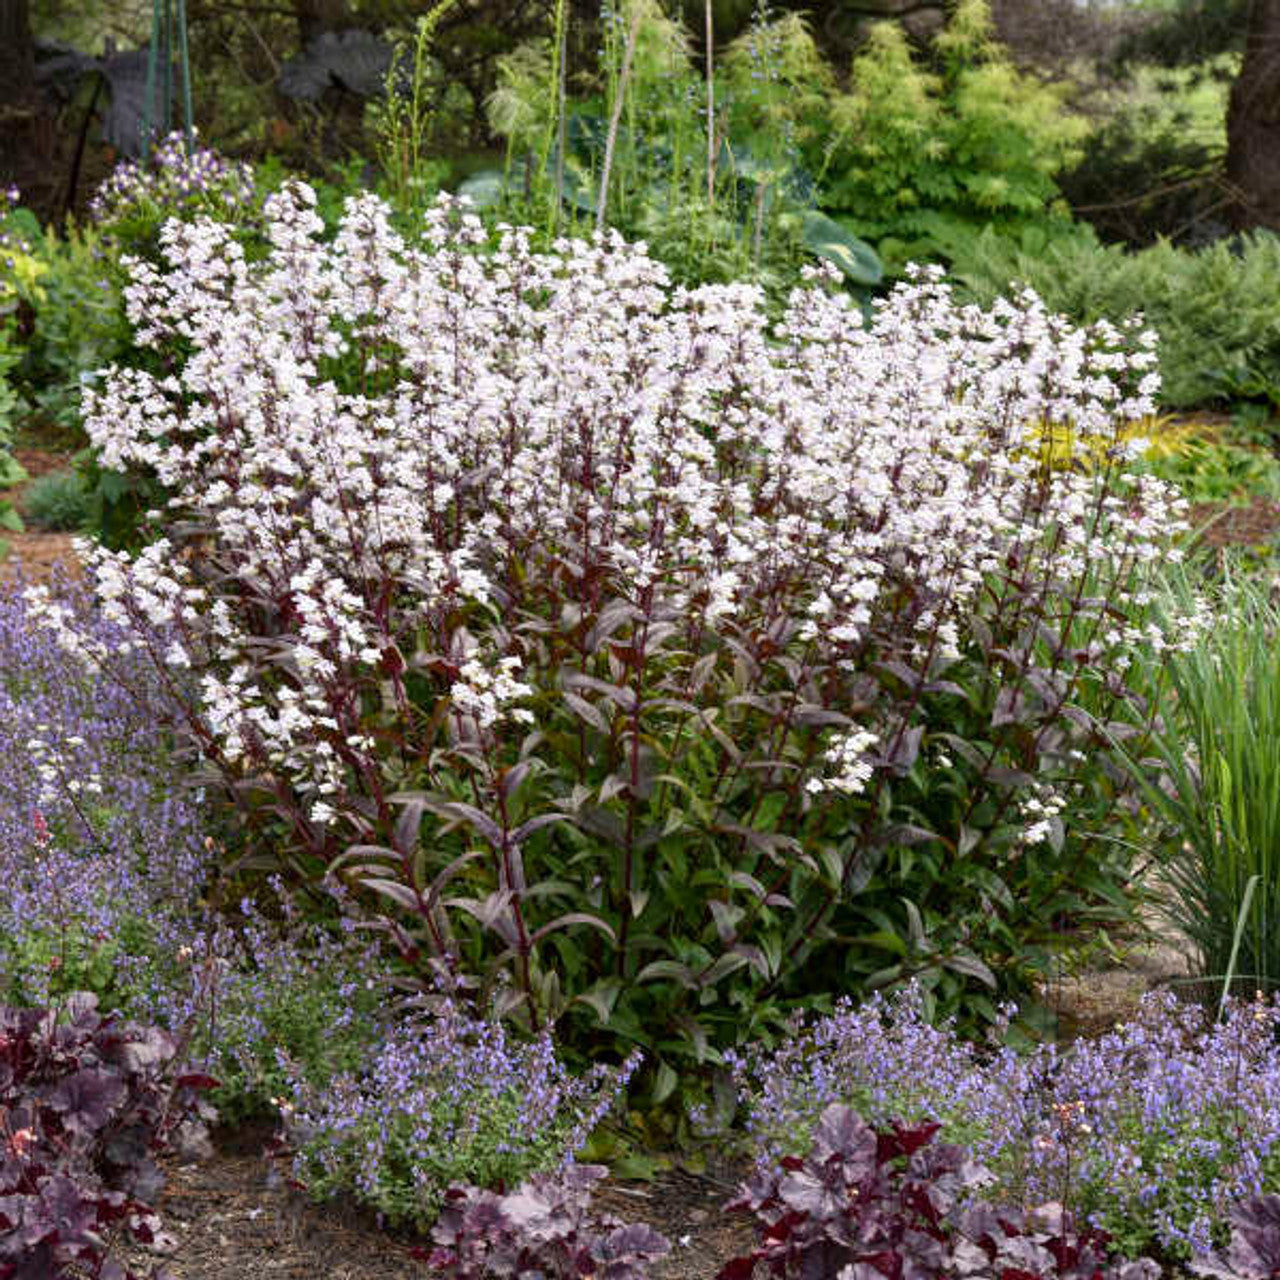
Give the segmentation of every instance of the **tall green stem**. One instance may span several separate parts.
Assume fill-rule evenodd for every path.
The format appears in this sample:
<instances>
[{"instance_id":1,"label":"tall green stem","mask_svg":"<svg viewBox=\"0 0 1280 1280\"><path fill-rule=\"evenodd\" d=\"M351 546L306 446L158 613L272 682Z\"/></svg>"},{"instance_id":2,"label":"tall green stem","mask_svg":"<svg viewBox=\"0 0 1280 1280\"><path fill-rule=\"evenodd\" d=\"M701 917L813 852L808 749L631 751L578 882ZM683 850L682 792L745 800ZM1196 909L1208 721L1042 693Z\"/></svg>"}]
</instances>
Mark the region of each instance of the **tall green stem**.
<instances>
[{"instance_id":1,"label":"tall green stem","mask_svg":"<svg viewBox=\"0 0 1280 1280\"><path fill-rule=\"evenodd\" d=\"M715 120L714 58L714 19L713 0L705 0L705 68L707 101L706 112L707 168L706 172L707 200L709 210L713 209L715 196L716 143Z\"/></svg>"},{"instance_id":2,"label":"tall green stem","mask_svg":"<svg viewBox=\"0 0 1280 1280\"><path fill-rule=\"evenodd\" d=\"M601 232L604 228L609 194L610 182L618 131L643 15L643 6L637 2L633 7L623 58L608 129L596 215L596 231Z\"/></svg>"}]
</instances>

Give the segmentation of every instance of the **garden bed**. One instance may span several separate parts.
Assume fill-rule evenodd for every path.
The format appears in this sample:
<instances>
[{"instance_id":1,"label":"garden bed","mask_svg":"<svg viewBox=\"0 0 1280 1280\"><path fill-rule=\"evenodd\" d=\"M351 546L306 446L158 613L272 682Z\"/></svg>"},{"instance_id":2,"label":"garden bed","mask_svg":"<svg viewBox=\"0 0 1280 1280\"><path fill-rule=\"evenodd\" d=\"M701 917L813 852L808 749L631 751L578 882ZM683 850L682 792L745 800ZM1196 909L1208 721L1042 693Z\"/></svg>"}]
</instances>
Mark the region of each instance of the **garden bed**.
<instances>
[{"instance_id":1,"label":"garden bed","mask_svg":"<svg viewBox=\"0 0 1280 1280\"><path fill-rule=\"evenodd\" d=\"M371 1215L334 1205L316 1206L290 1184L262 1153L270 1131L258 1125L244 1129L216 1132L214 1155L199 1164L167 1163L167 1183L157 1207L176 1246L163 1256L175 1280L239 1280L243 1277L267 1276L287 1280L407 1280L431 1275L425 1263L414 1256L414 1242L408 1237L381 1230ZM746 1220L726 1219L722 1207L735 1187L726 1170L718 1175L694 1173L675 1166L644 1182L611 1180L594 1197L600 1208L628 1221L646 1221L672 1241L672 1251L653 1268L651 1280L712 1280L726 1261L750 1246L751 1230ZM155 1262L156 1254L135 1248L122 1253L142 1270Z\"/></svg>"}]
</instances>

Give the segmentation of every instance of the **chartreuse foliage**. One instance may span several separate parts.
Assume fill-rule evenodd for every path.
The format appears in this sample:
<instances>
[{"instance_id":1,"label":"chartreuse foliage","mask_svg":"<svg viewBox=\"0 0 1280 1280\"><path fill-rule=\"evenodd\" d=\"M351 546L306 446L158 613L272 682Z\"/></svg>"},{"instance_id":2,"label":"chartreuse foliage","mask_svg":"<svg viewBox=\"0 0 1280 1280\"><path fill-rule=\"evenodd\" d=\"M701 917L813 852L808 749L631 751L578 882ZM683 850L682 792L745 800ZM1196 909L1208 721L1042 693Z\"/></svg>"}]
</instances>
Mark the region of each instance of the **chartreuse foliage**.
<instances>
[{"instance_id":1,"label":"chartreuse foliage","mask_svg":"<svg viewBox=\"0 0 1280 1280\"><path fill-rule=\"evenodd\" d=\"M505 211L542 209L546 227L591 225L604 202L610 224L646 241L681 280L696 281L750 273L770 286L786 283L804 254L828 257L858 286L875 284L881 267L863 240L874 241L891 272L900 274L907 261L933 259L943 238L959 229L1070 226L1054 177L1078 158L1089 126L1065 110L1062 92L1015 68L995 38L986 0L964 0L937 38L929 62L914 53L896 23L878 24L852 64L846 86L823 57L802 17L793 13L774 18L763 7L747 31L719 54L710 79L691 61L686 33L652 0L632 0L607 11L596 96L567 101L563 154L541 144L557 132L554 49L545 44L521 48L499 62L499 86L489 103L491 123L509 140L507 172L480 174L461 189L482 203L501 202ZM605 153L611 157L607 192L601 191Z\"/></svg>"},{"instance_id":2,"label":"chartreuse foliage","mask_svg":"<svg viewBox=\"0 0 1280 1280\"><path fill-rule=\"evenodd\" d=\"M1016 69L994 37L989 7L985 0L962 0L935 42L929 66L912 50L901 27L893 23L878 24L854 60L848 91L831 98L826 135L809 146L822 145L818 181L820 205L876 245L889 270L897 274L908 261L937 259L939 246L957 230L993 226L1000 235L1031 227L1069 226L1069 213L1059 195L1054 176L1078 158L1089 126L1064 108L1062 91Z\"/></svg>"}]
</instances>

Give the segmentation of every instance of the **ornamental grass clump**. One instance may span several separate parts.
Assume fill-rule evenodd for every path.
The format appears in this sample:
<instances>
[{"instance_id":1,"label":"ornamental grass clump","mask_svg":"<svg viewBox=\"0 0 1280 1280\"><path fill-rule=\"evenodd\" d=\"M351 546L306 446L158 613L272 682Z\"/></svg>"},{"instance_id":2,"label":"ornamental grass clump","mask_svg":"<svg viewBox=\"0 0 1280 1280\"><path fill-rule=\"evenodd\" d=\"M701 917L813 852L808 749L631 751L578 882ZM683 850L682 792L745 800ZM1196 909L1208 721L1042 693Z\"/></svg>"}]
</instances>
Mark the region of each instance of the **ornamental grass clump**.
<instances>
[{"instance_id":1,"label":"ornamental grass clump","mask_svg":"<svg viewBox=\"0 0 1280 1280\"><path fill-rule=\"evenodd\" d=\"M1045 1044L1026 1055L1004 1046L984 1052L957 1037L953 1026L930 1026L917 990L891 1000L877 999L818 1020L774 1053L760 1052L731 1063L746 1106L748 1135L762 1169L804 1151L827 1106L849 1105L876 1127L897 1120L940 1123L942 1139L962 1144L994 1178L981 1195L987 1202L1032 1208L1054 1201L1111 1238L1115 1249L1130 1256L1151 1252L1175 1260L1202 1257L1226 1243L1231 1209L1245 1198L1280 1189L1280 1003L1231 1002L1221 1022L1167 992L1147 994L1133 1022L1064 1049Z\"/></svg>"},{"instance_id":2,"label":"ornamental grass clump","mask_svg":"<svg viewBox=\"0 0 1280 1280\"><path fill-rule=\"evenodd\" d=\"M1220 982L1233 979L1237 989L1274 991L1280 984L1280 753L1273 748L1280 736L1280 614L1273 588L1244 574L1232 574L1215 591L1216 623L1196 645L1161 664L1147 662L1146 676L1161 708L1161 722L1145 757L1132 752L1128 763L1154 816L1168 834L1161 849L1159 874L1164 885L1163 906L1171 921L1197 948L1200 972ZM1185 573L1169 575L1164 595L1169 613L1177 613L1200 586Z\"/></svg>"},{"instance_id":3,"label":"ornamental grass clump","mask_svg":"<svg viewBox=\"0 0 1280 1280\"><path fill-rule=\"evenodd\" d=\"M823 992L924 975L942 1006L995 1014L974 992L1024 990L1062 942L1062 923L1121 911L1128 867L1107 835L1125 813L1103 726L1139 733L1148 713L1124 682L1134 647L1183 643L1193 626L1150 622L1143 577L1181 526L1168 489L1127 470L1124 423L1150 413L1154 355L1134 330L1070 328L1027 295L984 311L958 306L932 270L890 293L869 323L822 270L811 271L774 327L754 286L672 289L662 266L611 234L537 253L519 228L488 234L462 203L442 199L411 243L396 233L380 200L356 195L327 243L308 187L293 184L267 201L269 255L251 264L226 225L172 221L161 232L167 268L134 261L127 306L151 368L116 367L85 393L86 423L101 465L158 483L167 495L136 554L91 551L88 572L112 622L169 637L150 651L174 694L174 715L239 810L238 826L297 880L338 879L363 897L415 969L484 985L534 1035L552 1023L586 1055L645 1046L654 1101L728 1045L779 1029L788 1006ZM116 655L50 601L43 617L83 659L111 669ZM1049 465L1044 421L1071 424L1090 466Z\"/></svg>"},{"instance_id":4,"label":"ornamental grass clump","mask_svg":"<svg viewBox=\"0 0 1280 1280\"><path fill-rule=\"evenodd\" d=\"M453 1182L493 1190L513 1188L533 1175L565 1168L624 1090L638 1062L638 1053L615 1068L599 1066L582 1076L572 1075L560 1060L549 1033L529 1043L512 1037L499 1021L479 1016L462 1001L441 997L429 1017L402 1023L388 1032L361 1070L340 1074L320 1090L293 1071L293 1099L285 1106L286 1132L296 1150L295 1173L317 1199L346 1193L381 1213L390 1224L427 1228L436 1218Z\"/></svg>"}]
</instances>

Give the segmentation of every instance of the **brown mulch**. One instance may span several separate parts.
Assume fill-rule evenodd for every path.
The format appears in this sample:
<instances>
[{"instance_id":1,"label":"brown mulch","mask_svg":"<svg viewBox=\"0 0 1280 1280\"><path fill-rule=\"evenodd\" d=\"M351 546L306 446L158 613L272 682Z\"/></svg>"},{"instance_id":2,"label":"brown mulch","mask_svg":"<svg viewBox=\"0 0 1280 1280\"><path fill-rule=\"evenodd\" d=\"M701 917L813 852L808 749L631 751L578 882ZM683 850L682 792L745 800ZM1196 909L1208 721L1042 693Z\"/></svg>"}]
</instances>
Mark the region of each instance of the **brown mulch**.
<instances>
[{"instance_id":1,"label":"brown mulch","mask_svg":"<svg viewBox=\"0 0 1280 1280\"><path fill-rule=\"evenodd\" d=\"M8 545L8 552L0 561L0 585L21 575L25 582L46 582L60 569L79 577L80 567L72 546L73 534L45 532L29 529L19 533L0 531L0 541ZM67 454L27 448L16 448L12 454L33 480L49 473L66 469L71 465ZM24 497L29 481L5 491L3 496L11 500L19 512L24 514Z\"/></svg>"},{"instance_id":2,"label":"brown mulch","mask_svg":"<svg viewBox=\"0 0 1280 1280\"><path fill-rule=\"evenodd\" d=\"M1201 530L1201 541L1212 547L1263 545L1280 538L1280 502L1256 496L1246 504L1201 503L1191 507L1190 522L1193 528Z\"/></svg>"},{"instance_id":3,"label":"brown mulch","mask_svg":"<svg viewBox=\"0 0 1280 1280\"><path fill-rule=\"evenodd\" d=\"M174 1247L161 1253L134 1247L120 1248L120 1259L145 1275L162 1263L175 1280L239 1280L243 1277L271 1277L286 1280L427 1280L431 1273L423 1260L413 1257L414 1240L379 1228L373 1216L338 1205L317 1206L288 1184L279 1167L261 1154L268 1133L257 1127L217 1135L214 1156L197 1164L170 1163L157 1207ZM651 1271L655 1280L712 1280L726 1260L751 1245L750 1225L724 1216L722 1206L737 1185L728 1177L670 1169L646 1183L607 1181L593 1199L599 1208L629 1222L645 1221L670 1239L672 1252Z\"/></svg>"}]
</instances>

